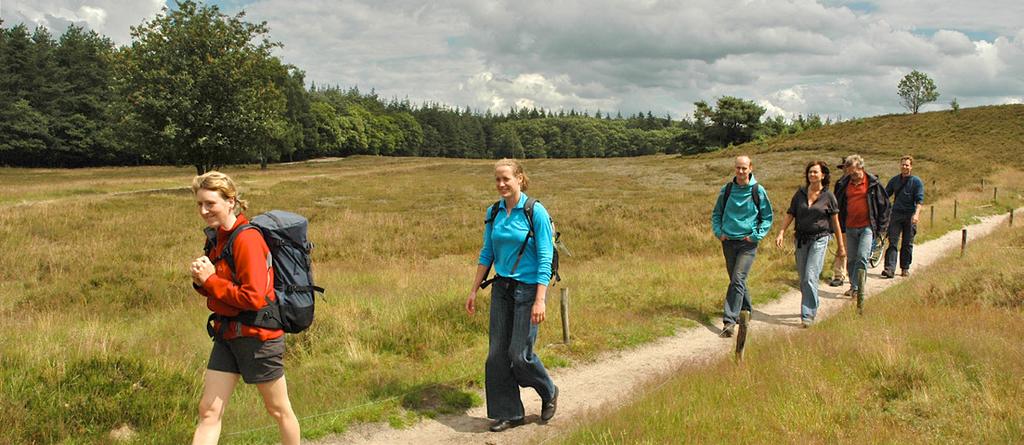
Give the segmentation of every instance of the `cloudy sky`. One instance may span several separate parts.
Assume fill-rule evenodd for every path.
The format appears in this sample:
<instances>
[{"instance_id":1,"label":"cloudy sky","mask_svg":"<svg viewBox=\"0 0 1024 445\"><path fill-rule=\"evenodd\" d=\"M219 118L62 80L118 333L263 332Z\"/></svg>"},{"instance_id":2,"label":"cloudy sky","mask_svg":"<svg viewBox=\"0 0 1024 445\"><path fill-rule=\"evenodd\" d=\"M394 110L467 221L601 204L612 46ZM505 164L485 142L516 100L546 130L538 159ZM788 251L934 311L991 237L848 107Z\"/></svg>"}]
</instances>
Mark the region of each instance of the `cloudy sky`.
<instances>
[{"instance_id":1,"label":"cloudy sky","mask_svg":"<svg viewBox=\"0 0 1024 445\"><path fill-rule=\"evenodd\" d=\"M304 70L308 82L373 89L383 96L505 111L510 105L630 113L647 110L676 117L693 112L693 102L728 95L754 100L774 114L816 113L844 119L902 111L895 91L900 78L915 68L934 78L941 94L938 103L927 105L922 110L946 109L954 96L962 106L1011 103L1024 101L1024 1L877 0L873 1L819 0L695 0L691 1L625 0L507 0L226 0L209 2L232 14L244 9L250 21L268 21L272 38L284 44L277 55ZM129 27L157 14L168 2L157 0L0 0L0 15L6 27L21 22L60 31L70 23L81 23L123 44L129 42Z\"/></svg>"}]
</instances>

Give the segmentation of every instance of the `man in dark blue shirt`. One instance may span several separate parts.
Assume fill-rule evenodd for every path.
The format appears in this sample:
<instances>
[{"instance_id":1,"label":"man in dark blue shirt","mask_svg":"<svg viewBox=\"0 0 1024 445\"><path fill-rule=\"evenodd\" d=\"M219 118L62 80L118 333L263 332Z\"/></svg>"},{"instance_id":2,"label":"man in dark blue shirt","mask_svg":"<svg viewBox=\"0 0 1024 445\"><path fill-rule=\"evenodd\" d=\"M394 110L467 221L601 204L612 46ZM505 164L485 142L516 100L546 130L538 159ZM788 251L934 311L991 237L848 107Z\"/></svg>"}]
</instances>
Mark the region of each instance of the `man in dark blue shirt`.
<instances>
[{"instance_id":1,"label":"man in dark blue shirt","mask_svg":"<svg viewBox=\"0 0 1024 445\"><path fill-rule=\"evenodd\" d=\"M916 235L920 212L924 198L924 183L919 177L911 175L913 164L913 156L905 155L900 160L900 166L901 174L894 177L889 181L886 187L886 193L893 198L894 203L888 231L889 244L885 254L884 270L881 277L888 278L893 278L895 274L895 267L898 253L902 277L908 276L912 258L914 236Z\"/></svg>"}]
</instances>

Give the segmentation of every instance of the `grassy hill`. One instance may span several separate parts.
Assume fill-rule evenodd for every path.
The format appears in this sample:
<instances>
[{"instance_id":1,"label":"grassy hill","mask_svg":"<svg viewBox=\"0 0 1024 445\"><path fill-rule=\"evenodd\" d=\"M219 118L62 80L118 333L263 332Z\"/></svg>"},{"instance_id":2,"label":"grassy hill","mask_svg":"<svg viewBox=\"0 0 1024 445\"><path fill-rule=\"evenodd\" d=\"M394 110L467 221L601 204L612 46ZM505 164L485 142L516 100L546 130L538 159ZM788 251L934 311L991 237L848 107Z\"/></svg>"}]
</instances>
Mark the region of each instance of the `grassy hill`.
<instances>
[{"instance_id":1,"label":"grassy hill","mask_svg":"<svg viewBox=\"0 0 1024 445\"><path fill-rule=\"evenodd\" d=\"M111 430L127 425L142 443L182 443L191 435L202 376L210 346L203 327L207 314L202 299L191 290L186 265L202 251L202 225L187 187L193 174L189 168L146 167L69 170L0 170L0 320L9 341L0 342L0 422L0 443L103 442ZM293 210L310 218L317 283L329 289L310 332L288 338L287 369L294 404L308 438L342 430L352 421L387 420L399 426L420 416L480 403L474 393L482 381L486 342L486 300L476 317L466 317L462 308L479 250L485 207L495 200L491 161L356 157L338 161L275 165L264 172L247 165L224 169L240 182L254 214L274 208ZM551 293L549 320L541 329L539 353L552 368L593 359L599 352L636 345L699 323L718 323L726 281L719 245L710 235L709 216L718 189L731 175L732 156L740 149L754 152L755 172L776 204L776 218L801 180L802 165L815 157L831 161L852 151L865 154L871 171L892 176L899 155L909 151L919 158L916 168L927 180L937 179L938 194L929 192L927 204L936 206L936 224L922 226L921 237L932 237L979 215L1021 205L1024 182L1008 162L1021 149L1024 105L907 116L890 116L845 123L779 141L695 157L659 156L616 159L529 160L530 194L545 202L574 255L562 259L564 286L572 290L573 345L562 346L556 312L557 289ZM233 397L225 423L225 443L271 442L276 436L253 430L271 425L253 388L240 388ZM775 298L793 285L792 251L763 246L751 279L755 304ZM998 202L991 201L992 185L1002 189ZM958 218L952 218L952 199L959 200ZM987 175L989 189L980 189L979 175Z\"/></svg>"},{"instance_id":2,"label":"grassy hill","mask_svg":"<svg viewBox=\"0 0 1024 445\"><path fill-rule=\"evenodd\" d=\"M980 178L1008 169L1015 169L1016 157L1024 153L1024 105L1005 105L962 109L955 113L948 111L923 113L915 115L891 115L853 120L792 136L780 138L761 144L747 144L739 149L750 149L760 153L775 153L791 151L804 152L859 153L867 160L869 171L896 171L894 163L884 163L905 154L911 154L916 158L915 173L927 179L935 179L953 186L938 189L941 196L959 189L955 185L977 183Z\"/></svg>"}]
</instances>

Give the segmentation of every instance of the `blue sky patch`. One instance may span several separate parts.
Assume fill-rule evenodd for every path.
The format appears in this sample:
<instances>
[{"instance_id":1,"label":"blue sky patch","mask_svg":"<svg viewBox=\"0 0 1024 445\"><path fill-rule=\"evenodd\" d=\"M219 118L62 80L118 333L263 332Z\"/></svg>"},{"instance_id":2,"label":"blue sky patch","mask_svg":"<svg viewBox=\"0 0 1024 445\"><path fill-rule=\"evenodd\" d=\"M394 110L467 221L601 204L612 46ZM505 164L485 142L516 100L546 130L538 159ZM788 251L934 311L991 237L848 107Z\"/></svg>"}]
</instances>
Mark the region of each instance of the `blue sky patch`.
<instances>
[{"instance_id":1,"label":"blue sky patch","mask_svg":"<svg viewBox=\"0 0 1024 445\"><path fill-rule=\"evenodd\" d=\"M943 28L947 30L960 32L964 34L972 41L984 40L992 43L999 35L997 32L972 30L955 29ZM911 31L913 34L924 37L933 37L935 33L939 31L939 29L931 28L919 28Z\"/></svg>"}]
</instances>

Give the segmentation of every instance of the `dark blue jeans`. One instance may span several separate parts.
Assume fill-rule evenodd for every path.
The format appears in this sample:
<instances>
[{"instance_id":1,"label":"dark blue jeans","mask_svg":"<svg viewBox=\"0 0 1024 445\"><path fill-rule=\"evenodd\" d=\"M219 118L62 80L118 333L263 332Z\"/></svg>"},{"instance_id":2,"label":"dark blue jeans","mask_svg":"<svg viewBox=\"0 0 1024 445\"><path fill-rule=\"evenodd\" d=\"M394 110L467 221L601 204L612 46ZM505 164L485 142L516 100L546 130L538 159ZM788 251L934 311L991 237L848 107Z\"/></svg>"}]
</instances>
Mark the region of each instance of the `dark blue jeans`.
<instances>
[{"instance_id":1,"label":"dark blue jeans","mask_svg":"<svg viewBox=\"0 0 1024 445\"><path fill-rule=\"evenodd\" d=\"M885 253L885 258L884 269L891 272L895 271L897 259L897 245L899 245L898 250L900 269L909 269L912 262L913 244L917 229L916 224L912 224L911 221L913 214L903 215L894 213L890 222L888 230L888 246Z\"/></svg>"},{"instance_id":2,"label":"dark blue jeans","mask_svg":"<svg viewBox=\"0 0 1024 445\"><path fill-rule=\"evenodd\" d=\"M731 280L725 297L723 323L727 325L738 323L739 311L744 310L752 311L750 292L746 283L748 275L755 258L758 244L742 240L726 240L721 243L726 262L727 271Z\"/></svg>"},{"instance_id":3,"label":"dark blue jeans","mask_svg":"<svg viewBox=\"0 0 1024 445\"><path fill-rule=\"evenodd\" d=\"M538 335L538 325L531 324L531 314L538 285L518 283L512 280L500 279L493 283L491 294L489 337L489 351L485 367L485 384L487 408L487 416L492 419L519 419L524 417L524 409L520 395L519 387L533 387L544 402L550 400L554 394L555 386L539 358L532 349Z\"/></svg>"}]
</instances>

